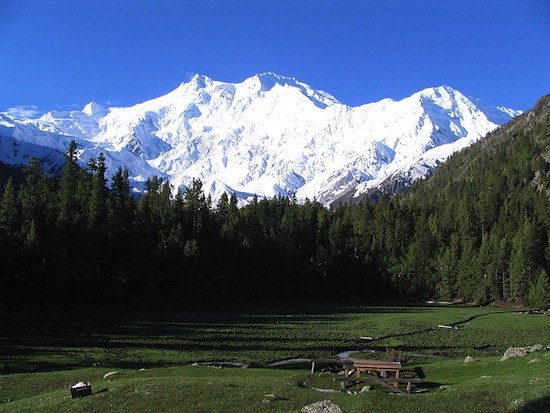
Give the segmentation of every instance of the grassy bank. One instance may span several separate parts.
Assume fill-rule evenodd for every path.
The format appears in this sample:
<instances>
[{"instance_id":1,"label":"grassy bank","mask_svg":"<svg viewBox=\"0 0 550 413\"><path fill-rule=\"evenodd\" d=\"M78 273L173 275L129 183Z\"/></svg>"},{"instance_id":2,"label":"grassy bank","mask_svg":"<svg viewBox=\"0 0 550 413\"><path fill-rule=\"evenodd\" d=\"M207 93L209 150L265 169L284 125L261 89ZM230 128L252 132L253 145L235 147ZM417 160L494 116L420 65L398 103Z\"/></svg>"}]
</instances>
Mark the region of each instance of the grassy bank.
<instances>
[{"instance_id":1,"label":"grassy bank","mask_svg":"<svg viewBox=\"0 0 550 413\"><path fill-rule=\"evenodd\" d=\"M314 401L330 399L348 412L440 412L507 412L548 411L550 392L550 352L534 353L526 357L500 362L500 352L508 347L550 343L550 318L490 308L415 306L359 306L338 304L286 304L282 306L241 305L211 310L206 307L167 313L153 312L0 312L1 332L0 366L3 370L0 381L0 412L152 412L293 412ZM326 358L345 350L361 350L368 348L379 352L361 356L384 358L389 348L401 351L406 371L423 371L426 393L397 396L379 388L357 395L318 392L311 388L339 389L329 373L310 374L305 365L294 369L266 368L270 362L297 357ZM68 386L80 381L91 381L94 394L82 399L70 399ZM241 369L190 365L202 361L252 362L257 368ZM478 361L464 364L464 355L474 355ZM458 323L459 329L443 329L436 326ZM446 358L422 357L418 353L440 355ZM364 336L374 337L369 343L356 340ZM111 370L119 373L104 379L104 375Z\"/></svg>"}]
</instances>

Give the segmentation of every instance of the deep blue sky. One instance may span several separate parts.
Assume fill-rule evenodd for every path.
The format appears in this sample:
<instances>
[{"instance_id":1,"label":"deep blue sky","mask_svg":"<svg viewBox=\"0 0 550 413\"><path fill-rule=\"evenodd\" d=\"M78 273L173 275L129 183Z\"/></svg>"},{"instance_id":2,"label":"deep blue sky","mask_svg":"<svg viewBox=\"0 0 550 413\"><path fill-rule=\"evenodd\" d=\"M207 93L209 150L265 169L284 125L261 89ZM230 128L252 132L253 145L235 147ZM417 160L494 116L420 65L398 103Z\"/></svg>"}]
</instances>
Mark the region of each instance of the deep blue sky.
<instances>
[{"instance_id":1,"label":"deep blue sky","mask_svg":"<svg viewBox=\"0 0 550 413\"><path fill-rule=\"evenodd\" d=\"M490 104L525 110L533 106L539 97L550 92L550 0L540 0L190 0L0 0L0 112L19 105L36 105L39 110L81 108L91 100L108 105L127 106L165 94L198 72L220 81L239 82L257 73L268 71L297 78L315 88L327 91L346 104L357 105L387 98L400 99L424 88L446 84Z\"/></svg>"}]
</instances>

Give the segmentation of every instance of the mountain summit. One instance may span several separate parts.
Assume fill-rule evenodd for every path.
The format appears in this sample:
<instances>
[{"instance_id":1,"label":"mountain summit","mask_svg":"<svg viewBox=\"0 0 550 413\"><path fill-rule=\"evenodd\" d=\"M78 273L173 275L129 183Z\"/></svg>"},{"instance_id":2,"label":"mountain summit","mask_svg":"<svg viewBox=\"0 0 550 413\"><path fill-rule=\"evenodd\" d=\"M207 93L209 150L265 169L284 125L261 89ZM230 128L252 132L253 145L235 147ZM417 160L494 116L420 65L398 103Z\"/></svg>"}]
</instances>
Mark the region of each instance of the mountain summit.
<instances>
[{"instance_id":1,"label":"mountain summit","mask_svg":"<svg viewBox=\"0 0 550 413\"><path fill-rule=\"evenodd\" d=\"M494 129L512 119L519 111L492 107L478 100L474 100L447 86L426 89L400 101L388 99L355 107L344 105L331 95L292 78L264 72L238 83L219 82L199 74L166 95L129 107L106 108L96 103L90 103L81 111L52 111L37 119L27 119L0 112L0 161L12 165L27 164L31 156L38 156L54 167L72 138L77 142L81 164L104 153L110 176L121 166L128 168L133 185L140 191L147 179L155 175L169 179L175 187L184 189L195 177L202 180L204 189L216 201L223 192L236 193L244 204L253 196L265 197L296 195L297 199L314 198L327 205L341 198L352 199L397 179L407 183L424 176L455 151L471 144Z\"/></svg>"}]
</instances>

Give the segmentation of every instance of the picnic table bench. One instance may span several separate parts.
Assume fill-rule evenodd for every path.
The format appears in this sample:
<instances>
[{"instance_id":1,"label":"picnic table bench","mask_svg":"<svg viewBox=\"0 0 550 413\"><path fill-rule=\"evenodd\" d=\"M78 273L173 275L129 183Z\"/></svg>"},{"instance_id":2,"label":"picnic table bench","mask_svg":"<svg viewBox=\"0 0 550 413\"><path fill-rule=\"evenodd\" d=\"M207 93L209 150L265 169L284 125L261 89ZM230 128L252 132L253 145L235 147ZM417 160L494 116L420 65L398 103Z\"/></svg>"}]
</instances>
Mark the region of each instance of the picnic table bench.
<instances>
[{"instance_id":1,"label":"picnic table bench","mask_svg":"<svg viewBox=\"0 0 550 413\"><path fill-rule=\"evenodd\" d=\"M355 369L356 377L351 377L353 370L346 369L346 373L344 377L338 377L334 379L341 381L341 391L346 392L347 383L360 383L378 384L403 394L410 393L412 384L422 383L422 380L418 378L404 378L400 377L400 371L402 367L400 362L365 360L353 360L353 369ZM400 384L407 384L407 391L402 391L399 387ZM364 373L369 374L369 377L360 377Z\"/></svg>"},{"instance_id":2,"label":"picnic table bench","mask_svg":"<svg viewBox=\"0 0 550 413\"><path fill-rule=\"evenodd\" d=\"M353 377L339 376L341 377L336 377L332 380L339 381L341 382L340 389L341 392L346 392L347 384L350 383L354 384L358 383L373 384L378 384L388 388L393 391L403 394L408 394L411 390L412 384L417 384L422 383L422 379L418 378L396 378L368 377ZM407 386L405 391L399 388L399 384L406 384Z\"/></svg>"},{"instance_id":3,"label":"picnic table bench","mask_svg":"<svg viewBox=\"0 0 550 413\"><path fill-rule=\"evenodd\" d=\"M311 373L314 373L318 368L336 366L340 368L346 370L346 376L349 370L353 369L353 360L349 359L311 359Z\"/></svg>"}]
</instances>

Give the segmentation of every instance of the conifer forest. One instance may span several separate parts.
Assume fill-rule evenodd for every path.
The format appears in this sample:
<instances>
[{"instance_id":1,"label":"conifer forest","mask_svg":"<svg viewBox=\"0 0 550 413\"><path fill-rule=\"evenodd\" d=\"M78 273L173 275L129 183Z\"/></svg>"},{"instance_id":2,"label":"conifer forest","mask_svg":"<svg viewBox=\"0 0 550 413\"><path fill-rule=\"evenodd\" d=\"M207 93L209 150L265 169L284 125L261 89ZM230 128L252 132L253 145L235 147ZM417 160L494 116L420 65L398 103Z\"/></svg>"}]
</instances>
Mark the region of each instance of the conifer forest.
<instances>
[{"instance_id":1,"label":"conifer forest","mask_svg":"<svg viewBox=\"0 0 550 413\"><path fill-rule=\"evenodd\" d=\"M456 300L481 304L498 301L541 306L550 305L550 96L545 97L532 109L451 158L428 177L398 195L378 197L377 202L366 199L358 203L327 208L314 200L299 202L293 198L254 199L247 205L239 208L235 194L226 194L216 206L204 193L201 182L195 179L187 191L174 194L171 183L155 176L147 181L145 192L137 198L131 191L127 170L119 169L107 183L105 158L90 159L86 170L77 166L77 148L74 142L67 148L64 170L58 175L46 174L36 158L26 167L21 180L3 175L0 197L0 298L3 304L32 303L54 306L90 304L131 303L141 300L234 299L261 299L329 295L380 298Z\"/></svg>"}]
</instances>

